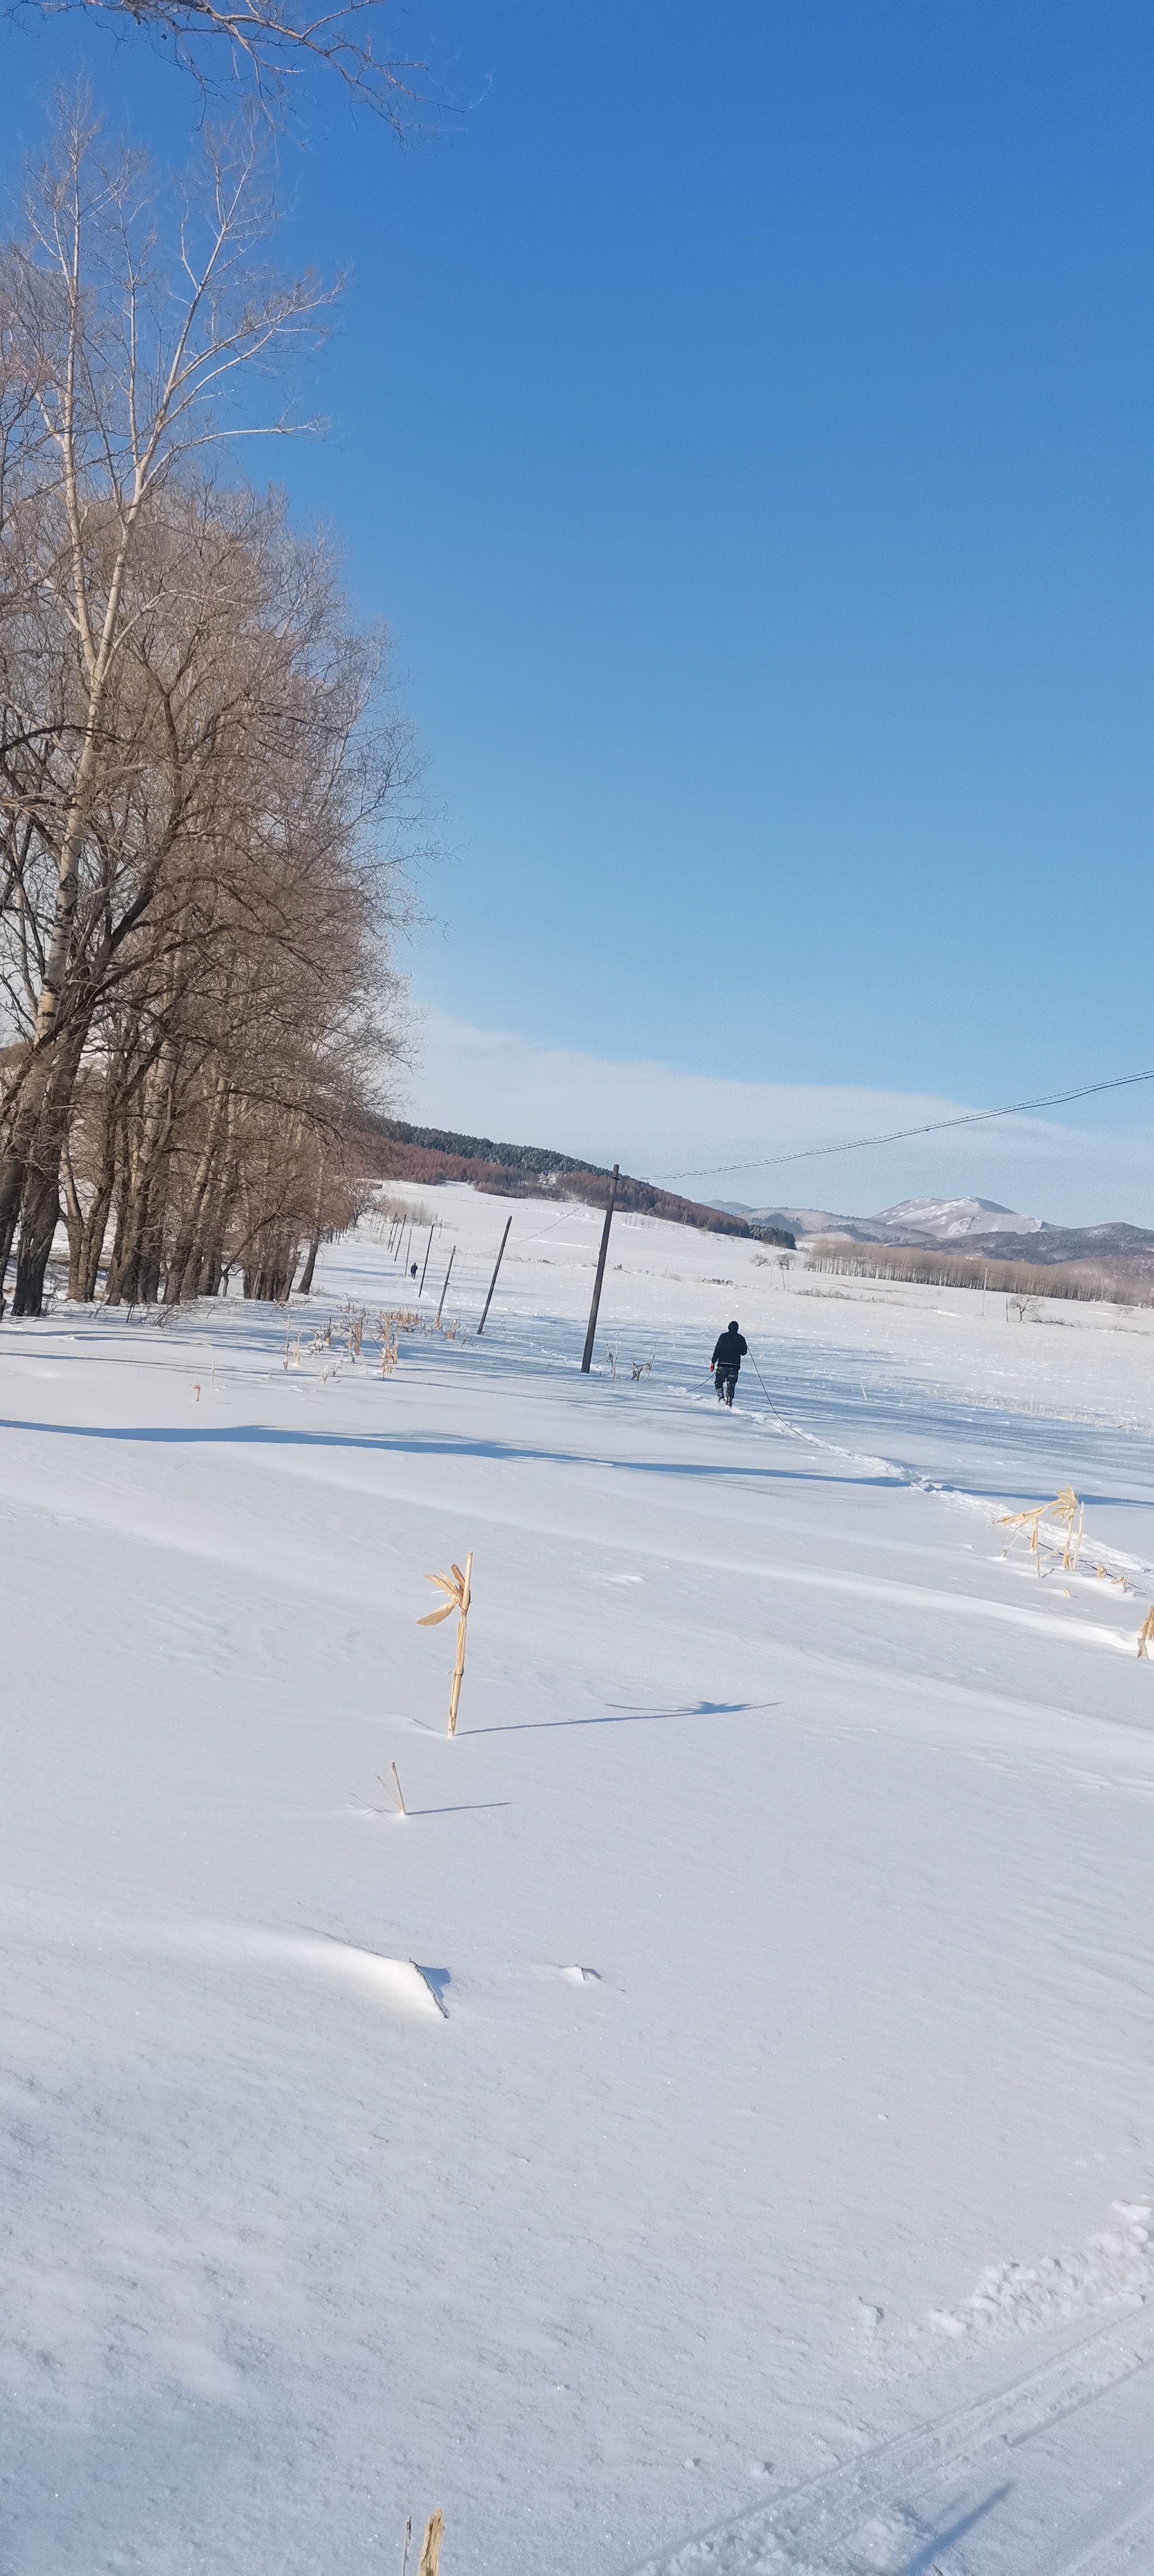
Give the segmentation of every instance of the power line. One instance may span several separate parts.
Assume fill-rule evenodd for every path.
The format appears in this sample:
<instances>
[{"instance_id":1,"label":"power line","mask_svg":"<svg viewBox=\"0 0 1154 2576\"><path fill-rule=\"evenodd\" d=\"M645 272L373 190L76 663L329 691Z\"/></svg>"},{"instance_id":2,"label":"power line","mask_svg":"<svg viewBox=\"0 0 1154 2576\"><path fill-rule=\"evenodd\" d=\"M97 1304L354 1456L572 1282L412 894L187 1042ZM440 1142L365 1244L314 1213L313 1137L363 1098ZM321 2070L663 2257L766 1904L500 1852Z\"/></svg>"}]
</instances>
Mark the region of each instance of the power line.
<instances>
[{"instance_id":1,"label":"power line","mask_svg":"<svg viewBox=\"0 0 1154 2576\"><path fill-rule=\"evenodd\" d=\"M769 1169L783 1164L855 1151L1060 1105L1123 1087L1130 1087L1154 1080L1154 1069L1118 1077L981 1112L972 1112L900 1130L761 1158L746 1156L741 1161L715 1167L693 1167L652 1177L659 1182L719 1176L738 1171Z\"/></svg>"}]
</instances>

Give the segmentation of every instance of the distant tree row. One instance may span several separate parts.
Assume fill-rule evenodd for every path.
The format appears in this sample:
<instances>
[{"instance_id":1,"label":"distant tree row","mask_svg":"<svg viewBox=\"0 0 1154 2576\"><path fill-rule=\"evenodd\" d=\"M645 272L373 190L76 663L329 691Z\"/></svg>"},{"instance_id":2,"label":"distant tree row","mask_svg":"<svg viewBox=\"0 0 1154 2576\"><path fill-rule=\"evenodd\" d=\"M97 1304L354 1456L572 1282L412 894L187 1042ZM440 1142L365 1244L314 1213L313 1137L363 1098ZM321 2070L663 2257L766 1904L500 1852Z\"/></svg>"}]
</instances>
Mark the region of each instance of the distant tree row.
<instances>
[{"instance_id":1,"label":"distant tree row","mask_svg":"<svg viewBox=\"0 0 1154 2576\"><path fill-rule=\"evenodd\" d=\"M543 1148L513 1146L450 1131L419 1128L391 1118L376 1117L360 1142L362 1169L387 1179L405 1179L433 1186L463 1180L479 1191L505 1196L570 1198L604 1208L612 1176L604 1169ZM649 1214L662 1220L728 1236L758 1239L793 1251L796 1237L785 1229L696 1202L622 1172L618 1180L615 1204L621 1211Z\"/></svg>"},{"instance_id":2,"label":"distant tree row","mask_svg":"<svg viewBox=\"0 0 1154 2576\"><path fill-rule=\"evenodd\" d=\"M234 1266L255 1296L284 1296L303 1252L350 1213L343 1141L398 1040L398 992L387 935L405 891L398 842L408 824L413 761L406 731L382 701L382 639L351 630L329 545L292 533L280 497L220 482L222 441L294 425L286 406L253 421L242 395L283 354L315 344L329 298L313 276L282 284L260 262L269 216L256 126L209 145L190 188L174 192L133 153L105 157L84 105L60 114L52 151L31 189L23 233L0 252L0 1010L0 1310L15 1248L14 1313L39 1312L53 1233L64 1214L74 1297L103 1293L110 1302L210 1293Z\"/></svg>"},{"instance_id":3,"label":"distant tree row","mask_svg":"<svg viewBox=\"0 0 1154 2576\"><path fill-rule=\"evenodd\" d=\"M548 1177L558 1173L595 1173L609 1179L608 1167L599 1167L575 1157L546 1148L497 1142L489 1138L415 1125L392 1117L382 1117L375 1122L378 1134L394 1142L447 1156L462 1163L479 1161L504 1171L519 1172Z\"/></svg>"},{"instance_id":4,"label":"distant tree row","mask_svg":"<svg viewBox=\"0 0 1154 2576\"><path fill-rule=\"evenodd\" d=\"M1001 1260L955 1247L930 1249L862 1243L835 1236L815 1239L807 1248L807 1269L839 1276L896 1280L995 1292L1022 1306L1044 1298L1137 1305L1154 1305L1154 1266L1147 1257L1122 1256L1112 1264L1090 1259L1053 1263Z\"/></svg>"}]
</instances>

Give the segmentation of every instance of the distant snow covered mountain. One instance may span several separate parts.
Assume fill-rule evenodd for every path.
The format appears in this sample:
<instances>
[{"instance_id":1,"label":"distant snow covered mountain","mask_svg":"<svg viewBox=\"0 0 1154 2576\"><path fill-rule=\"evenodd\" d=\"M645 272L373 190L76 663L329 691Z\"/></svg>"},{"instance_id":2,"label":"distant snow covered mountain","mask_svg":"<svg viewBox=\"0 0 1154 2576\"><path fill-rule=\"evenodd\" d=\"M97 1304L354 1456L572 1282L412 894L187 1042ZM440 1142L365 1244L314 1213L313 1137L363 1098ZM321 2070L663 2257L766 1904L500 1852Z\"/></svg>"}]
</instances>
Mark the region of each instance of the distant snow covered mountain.
<instances>
[{"instance_id":1,"label":"distant snow covered mountain","mask_svg":"<svg viewBox=\"0 0 1154 2576\"><path fill-rule=\"evenodd\" d=\"M827 1235L898 1248L927 1249L950 1244L993 1258L1048 1264L1085 1260L1137 1265L1145 1272L1154 1267L1154 1231L1117 1221L1081 1228L1063 1226L978 1197L946 1198L912 1197L870 1217L852 1217L827 1210L798 1207L757 1209L729 1202L730 1213L745 1215L752 1223L788 1229L800 1242Z\"/></svg>"},{"instance_id":2,"label":"distant snow covered mountain","mask_svg":"<svg viewBox=\"0 0 1154 2576\"><path fill-rule=\"evenodd\" d=\"M878 1230L876 1239L900 1239L904 1242L946 1241L1005 1233L1017 1236L1043 1231L1045 1221L1036 1216L1024 1216L997 1203L976 1197L941 1199L912 1197L863 1222Z\"/></svg>"},{"instance_id":3,"label":"distant snow covered mountain","mask_svg":"<svg viewBox=\"0 0 1154 2576\"><path fill-rule=\"evenodd\" d=\"M997 1203L976 1197L941 1199L913 1197L870 1217L851 1217L816 1208L756 1209L725 1202L727 1212L745 1215L754 1223L781 1225L801 1237L833 1233L855 1240L916 1247L1005 1233L1016 1237L1045 1231L1045 1221L1036 1216L1021 1215Z\"/></svg>"}]
</instances>

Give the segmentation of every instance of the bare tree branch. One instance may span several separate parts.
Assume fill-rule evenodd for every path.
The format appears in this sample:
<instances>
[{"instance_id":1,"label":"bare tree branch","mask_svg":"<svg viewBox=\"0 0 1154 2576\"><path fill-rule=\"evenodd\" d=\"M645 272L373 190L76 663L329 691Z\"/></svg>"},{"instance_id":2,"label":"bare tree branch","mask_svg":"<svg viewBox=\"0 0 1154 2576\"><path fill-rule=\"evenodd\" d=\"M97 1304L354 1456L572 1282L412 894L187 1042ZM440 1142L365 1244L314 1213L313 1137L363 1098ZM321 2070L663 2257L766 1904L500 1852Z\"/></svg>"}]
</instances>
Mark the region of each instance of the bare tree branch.
<instances>
[{"instance_id":1,"label":"bare tree branch","mask_svg":"<svg viewBox=\"0 0 1154 2576\"><path fill-rule=\"evenodd\" d=\"M131 27L169 46L176 63L189 73L207 95L220 86L223 73L246 88L272 122L281 124L290 110L294 81L314 66L336 74L354 101L379 115L403 141L432 126L438 111L429 91L430 66L426 60L390 50L385 31L392 15L387 0L347 0L341 7L315 12L302 0L168 0L9 0L7 14L14 20L36 6L44 15L77 14L106 21L113 30Z\"/></svg>"}]
</instances>

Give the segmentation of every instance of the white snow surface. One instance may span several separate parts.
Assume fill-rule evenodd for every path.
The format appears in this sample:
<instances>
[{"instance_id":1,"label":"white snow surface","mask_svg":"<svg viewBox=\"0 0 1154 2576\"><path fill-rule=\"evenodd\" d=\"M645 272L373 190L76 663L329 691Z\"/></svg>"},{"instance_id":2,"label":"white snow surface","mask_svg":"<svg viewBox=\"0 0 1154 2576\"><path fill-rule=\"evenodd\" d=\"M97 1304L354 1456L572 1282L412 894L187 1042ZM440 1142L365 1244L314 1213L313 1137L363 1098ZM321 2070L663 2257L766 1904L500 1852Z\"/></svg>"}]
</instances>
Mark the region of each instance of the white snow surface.
<instances>
[{"instance_id":1,"label":"white snow surface","mask_svg":"<svg viewBox=\"0 0 1154 2576\"><path fill-rule=\"evenodd\" d=\"M993 1296L783 1273L753 1244L616 1218L592 1377L577 1373L600 1217L453 1189L407 1193L438 1221L421 1312L429 1321L456 1242L447 1313L472 1335L403 1334L395 1373L381 1375L378 1313L412 1299L371 1220L326 1253L315 1295L284 1313L231 1300L175 1319L73 1309L0 1328L3 1607L2 2484L4 2576L396 2576L405 2517L444 2508L443 2576L1105 2576L1154 2569L1153 1667L1135 1648L1154 1590L1154 1314L1053 1303L1022 1324ZM445 1735L455 1625L417 1627L436 1598L424 1578L473 1550L473 1594L458 1734ZM996 1520L1071 1483L1086 1505L1079 1571L1045 1538L1040 1562ZM708 1353L733 1314L752 1345L732 1414L713 1401ZM346 1299L369 1314L360 1359L309 1341ZM473 1330L508 1213L513 1227L484 1340Z\"/></svg>"}]
</instances>

